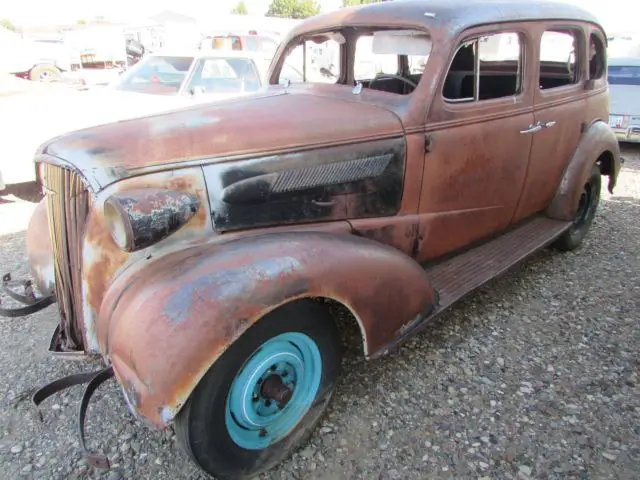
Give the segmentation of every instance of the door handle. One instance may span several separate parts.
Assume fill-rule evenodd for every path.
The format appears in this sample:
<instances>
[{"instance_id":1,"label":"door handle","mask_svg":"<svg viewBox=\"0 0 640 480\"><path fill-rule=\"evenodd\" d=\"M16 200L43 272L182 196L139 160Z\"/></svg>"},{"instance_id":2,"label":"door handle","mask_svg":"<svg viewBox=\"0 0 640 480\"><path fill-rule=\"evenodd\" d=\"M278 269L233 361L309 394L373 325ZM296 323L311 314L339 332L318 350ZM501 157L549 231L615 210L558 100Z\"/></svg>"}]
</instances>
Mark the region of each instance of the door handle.
<instances>
[{"instance_id":1,"label":"door handle","mask_svg":"<svg viewBox=\"0 0 640 480\"><path fill-rule=\"evenodd\" d=\"M538 123L537 124L533 124L528 127L527 129L523 130L520 131L521 134L533 134L538 132L543 129L543 126Z\"/></svg>"},{"instance_id":2,"label":"door handle","mask_svg":"<svg viewBox=\"0 0 640 480\"><path fill-rule=\"evenodd\" d=\"M312 200L311 203L317 206L324 207L328 207L336 205L337 201L336 200L322 201L316 200Z\"/></svg>"},{"instance_id":3,"label":"door handle","mask_svg":"<svg viewBox=\"0 0 640 480\"><path fill-rule=\"evenodd\" d=\"M548 121L550 122L542 123L542 126L545 128L550 128L554 126L558 122L554 121Z\"/></svg>"}]
</instances>

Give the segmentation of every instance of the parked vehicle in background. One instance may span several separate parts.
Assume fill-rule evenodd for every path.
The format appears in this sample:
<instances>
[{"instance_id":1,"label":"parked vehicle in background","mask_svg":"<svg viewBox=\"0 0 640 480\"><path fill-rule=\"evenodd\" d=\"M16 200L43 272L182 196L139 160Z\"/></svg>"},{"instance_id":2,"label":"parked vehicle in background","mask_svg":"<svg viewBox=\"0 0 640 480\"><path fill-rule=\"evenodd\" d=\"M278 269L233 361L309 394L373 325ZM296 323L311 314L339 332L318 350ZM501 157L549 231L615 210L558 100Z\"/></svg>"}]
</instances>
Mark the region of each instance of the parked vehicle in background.
<instances>
[{"instance_id":1,"label":"parked vehicle in background","mask_svg":"<svg viewBox=\"0 0 640 480\"><path fill-rule=\"evenodd\" d=\"M229 51L246 52L254 57L263 76L265 74L279 44L279 40L272 36L260 34L254 32L246 34L221 34L205 36L201 41L199 46L200 50Z\"/></svg>"},{"instance_id":2,"label":"parked vehicle in background","mask_svg":"<svg viewBox=\"0 0 640 480\"><path fill-rule=\"evenodd\" d=\"M0 26L0 73L8 73L34 81L49 82L59 79L62 73L70 71L74 68L79 67L79 58L63 41L39 41L24 39L19 35Z\"/></svg>"},{"instance_id":3,"label":"parked vehicle in background","mask_svg":"<svg viewBox=\"0 0 640 480\"><path fill-rule=\"evenodd\" d=\"M253 93L262 88L262 82L259 70L254 57L243 52L223 51L196 51L194 52L160 52L147 55L131 68L122 74L110 87L114 90L159 95L171 95L185 98L207 100L221 99Z\"/></svg>"},{"instance_id":4,"label":"parked vehicle in background","mask_svg":"<svg viewBox=\"0 0 640 480\"><path fill-rule=\"evenodd\" d=\"M619 140L625 142L640 143L640 57L615 57L608 59L608 79L610 95L610 108L609 123Z\"/></svg>"},{"instance_id":5,"label":"parked vehicle in background","mask_svg":"<svg viewBox=\"0 0 640 480\"><path fill-rule=\"evenodd\" d=\"M40 144L53 136L63 134L73 130L181 108L199 103L207 103L255 93L262 88L262 79L256 61L248 54L241 52L196 51L147 55L107 86L91 88L85 91L60 90L42 91L30 96L0 98L0 131L10 131L16 134L0 136L0 168L5 185L36 182L36 171L32 161L33 154ZM42 115L43 111L57 113L53 122L50 115Z\"/></svg>"},{"instance_id":6,"label":"parked vehicle in background","mask_svg":"<svg viewBox=\"0 0 640 480\"><path fill-rule=\"evenodd\" d=\"M549 244L562 251L577 249L587 235L598 208L603 175L612 193L620 170L620 147L608 122L605 32L587 11L563 1L509 0L407 0L347 8L306 19L288 34L267 72L268 88L255 95L81 130L45 142L34 157L47 195L36 209L27 234L30 264L42 297L29 296L22 310L2 310L10 316L32 312L56 299L61 317L49 348L59 356L97 355L105 364L103 369L57 380L34 393L36 405L67 386L89 381L80 409L81 445L85 449L83 424L89 400L99 383L115 376L132 414L161 429L174 422L179 441L202 471L219 478L245 479L273 467L308 439L331 400L342 363L336 312L359 328L364 356L376 359L401 345L461 298ZM310 44L338 53L338 61L327 60L333 79L308 77L306 50ZM188 76L186 66L158 71L158 84L177 93ZM300 82L282 81L283 66L299 60ZM91 466L108 467L107 457L88 452ZM562 51L545 51L538 48L550 38ZM504 36L511 41L490 42L487 37ZM494 45L507 46L501 56Z\"/></svg>"}]
</instances>

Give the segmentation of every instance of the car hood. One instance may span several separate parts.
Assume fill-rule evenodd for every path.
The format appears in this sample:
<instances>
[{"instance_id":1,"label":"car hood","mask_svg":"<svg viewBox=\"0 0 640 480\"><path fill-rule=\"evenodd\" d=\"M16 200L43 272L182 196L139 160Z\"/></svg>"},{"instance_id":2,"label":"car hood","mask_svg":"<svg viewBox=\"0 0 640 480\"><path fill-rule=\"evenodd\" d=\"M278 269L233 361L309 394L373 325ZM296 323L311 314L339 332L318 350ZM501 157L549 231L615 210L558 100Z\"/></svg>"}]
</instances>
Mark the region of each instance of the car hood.
<instances>
[{"instance_id":1,"label":"car hood","mask_svg":"<svg viewBox=\"0 0 640 480\"><path fill-rule=\"evenodd\" d=\"M119 91L112 89L99 87L84 91L56 85L51 87L31 91L25 94L8 95L0 98L0 131L15 133L0 138L0 168L7 184L31 181L35 180L34 155L41 145L55 137L83 129L172 110L193 105L195 100L187 97L156 95ZM206 96L197 101L213 101L227 97Z\"/></svg>"},{"instance_id":2,"label":"car hood","mask_svg":"<svg viewBox=\"0 0 640 480\"><path fill-rule=\"evenodd\" d=\"M53 140L43 146L42 152L70 163L83 174L96 191L120 179L147 172L180 167L186 164L227 161L235 157L242 158L262 156L402 135L403 131L399 118L389 110L359 101L356 96L331 96L315 94L312 88L286 90L275 87L246 97L196 106L77 131Z\"/></svg>"}]
</instances>

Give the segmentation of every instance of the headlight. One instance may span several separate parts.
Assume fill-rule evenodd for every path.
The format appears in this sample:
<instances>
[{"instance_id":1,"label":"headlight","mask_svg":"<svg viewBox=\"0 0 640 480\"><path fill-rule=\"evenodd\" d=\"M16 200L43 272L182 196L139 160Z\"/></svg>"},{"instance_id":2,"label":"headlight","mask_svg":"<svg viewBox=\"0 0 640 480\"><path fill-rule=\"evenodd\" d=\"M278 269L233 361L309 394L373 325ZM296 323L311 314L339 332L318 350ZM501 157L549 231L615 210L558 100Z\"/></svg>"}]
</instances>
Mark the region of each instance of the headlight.
<instances>
[{"instance_id":1,"label":"headlight","mask_svg":"<svg viewBox=\"0 0 640 480\"><path fill-rule=\"evenodd\" d=\"M133 252L148 247L167 237L178 230L192 218L198 209L200 204L198 197L187 193L156 189L141 189L122 192L111 196L105 201L104 213L108 228L114 241L119 248L127 252Z\"/></svg>"}]
</instances>

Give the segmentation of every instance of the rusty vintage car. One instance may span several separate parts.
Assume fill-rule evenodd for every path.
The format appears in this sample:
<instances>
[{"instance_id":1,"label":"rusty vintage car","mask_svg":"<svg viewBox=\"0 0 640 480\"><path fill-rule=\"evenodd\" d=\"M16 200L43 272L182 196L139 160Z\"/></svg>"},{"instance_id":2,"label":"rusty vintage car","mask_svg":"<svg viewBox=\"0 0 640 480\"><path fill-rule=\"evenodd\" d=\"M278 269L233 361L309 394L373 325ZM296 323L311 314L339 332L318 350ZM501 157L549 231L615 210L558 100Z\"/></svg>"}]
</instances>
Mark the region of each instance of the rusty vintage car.
<instances>
[{"instance_id":1,"label":"rusty vintage car","mask_svg":"<svg viewBox=\"0 0 640 480\"><path fill-rule=\"evenodd\" d=\"M602 176L612 192L621 166L619 147L609 123L605 33L592 14L564 2L405 0L342 9L305 20L280 45L268 72L268 87L250 96L89 128L58 137L41 146L35 158L46 197L35 211L26 236L34 283L12 294L28 303L18 311L2 310L6 314L27 314L56 300L61 318L49 347L56 355L98 355L105 368L57 380L34 393L36 404L63 388L88 381L79 413L81 432L88 400L101 382L115 375L132 413L159 429L174 423L181 442L203 471L220 478L240 478L270 469L306 440L328 405L341 365L338 324L332 315L335 306L344 309L360 330L364 356L374 359L397 347L462 297L544 247L575 250L587 234L599 204ZM89 451L91 465L108 467L107 457ZM295 82L281 73L288 69L303 73ZM311 63L324 75L307 76Z\"/></svg>"}]
</instances>

